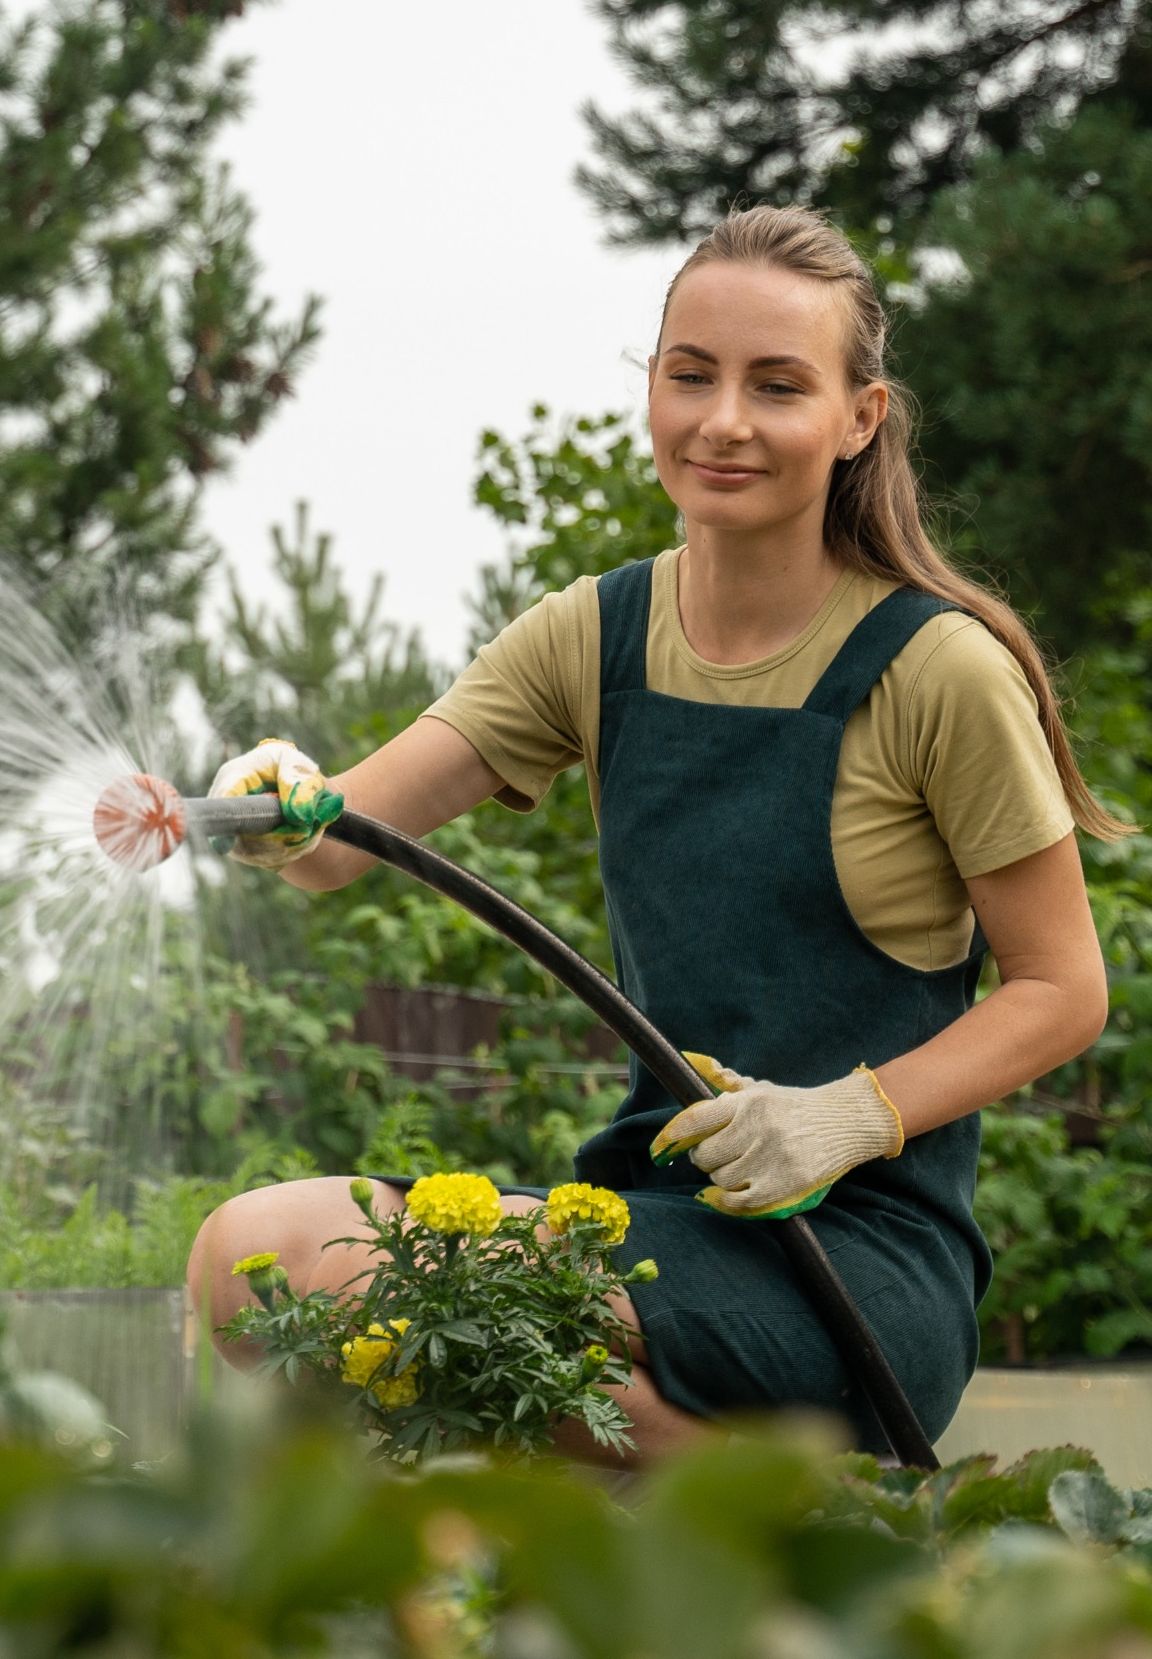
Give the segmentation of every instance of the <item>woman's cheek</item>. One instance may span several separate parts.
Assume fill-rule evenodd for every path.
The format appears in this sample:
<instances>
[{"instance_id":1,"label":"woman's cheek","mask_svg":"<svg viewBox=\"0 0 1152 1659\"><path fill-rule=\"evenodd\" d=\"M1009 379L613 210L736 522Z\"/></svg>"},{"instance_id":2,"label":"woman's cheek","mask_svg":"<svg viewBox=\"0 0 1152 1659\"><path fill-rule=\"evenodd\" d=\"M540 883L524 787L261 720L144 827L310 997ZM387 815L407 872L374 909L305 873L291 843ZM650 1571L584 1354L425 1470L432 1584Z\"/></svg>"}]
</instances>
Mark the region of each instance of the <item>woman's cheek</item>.
<instances>
[{"instance_id":1,"label":"woman's cheek","mask_svg":"<svg viewBox=\"0 0 1152 1659\"><path fill-rule=\"evenodd\" d=\"M781 443L786 447L798 469L823 472L827 470L828 457L835 454L835 449L830 440L827 432L823 427L804 422L795 424L790 431L780 434Z\"/></svg>"},{"instance_id":2,"label":"woman's cheek","mask_svg":"<svg viewBox=\"0 0 1152 1659\"><path fill-rule=\"evenodd\" d=\"M653 434L653 458L658 480L668 497L675 501L673 494L673 472L668 455L657 442Z\"/></svg>"}]
</instances>

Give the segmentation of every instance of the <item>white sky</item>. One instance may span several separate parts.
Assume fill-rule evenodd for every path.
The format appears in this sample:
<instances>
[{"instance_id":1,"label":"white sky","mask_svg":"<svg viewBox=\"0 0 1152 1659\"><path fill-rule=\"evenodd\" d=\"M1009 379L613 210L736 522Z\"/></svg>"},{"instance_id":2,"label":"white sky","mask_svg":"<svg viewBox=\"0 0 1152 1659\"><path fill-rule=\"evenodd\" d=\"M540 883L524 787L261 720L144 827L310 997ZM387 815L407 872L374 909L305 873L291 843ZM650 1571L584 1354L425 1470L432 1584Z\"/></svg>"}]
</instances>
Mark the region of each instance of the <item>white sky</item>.
<instances>
[{"instance_id":1,"label":"white sky","mask_svg":"<svg viewBox=\"0 0 1152 1659\"><path fill-rule=\"evenodd\" d=\"M645 359L656 333L663 293L681 257L678 249L623 253L603 247L601 225L571 182L572 169L591 152L578 106L589 95L609 111L630 107L636 95L607 52L607 29L577 0L445 0L432 7L340 0L339 26L316 0L281 0L254 8L222 36L228 53L251 57L251 110L222 137L221 150L257 213L253 245L265 265L264 288L291 315L310 289L325 296L324 337L291 400L205 497L205 518L252 597L270 596L271 524L291 525L296 500L310 502L312 528L334 534L334 556L358 593L375 570L384 572L386 612L404 625L419 626L432 656L461 667L466 629L465 592L475 591L478 566L500 556L499 527L469 500L477 439L487 425L518 438L538 400L562 415L644 410L644 375L628 358Z\"/></svg>"}]
</instances>

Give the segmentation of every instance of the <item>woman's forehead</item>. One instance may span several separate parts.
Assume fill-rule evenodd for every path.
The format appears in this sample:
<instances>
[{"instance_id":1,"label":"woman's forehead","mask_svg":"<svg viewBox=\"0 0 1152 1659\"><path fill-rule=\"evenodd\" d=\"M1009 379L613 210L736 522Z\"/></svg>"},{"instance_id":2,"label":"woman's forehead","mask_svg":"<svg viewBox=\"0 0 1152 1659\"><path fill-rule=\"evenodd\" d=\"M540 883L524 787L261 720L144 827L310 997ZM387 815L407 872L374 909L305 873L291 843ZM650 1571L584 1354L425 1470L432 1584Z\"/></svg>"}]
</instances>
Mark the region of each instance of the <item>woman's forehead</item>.
<instances>
[{"instance_id":1,"label":"woman's forehead","mask_svg":"<svg viewBox=\"0 0 1152 1659\"><path fill-rule=\"evenodd\" d=\"M828 369L843 363L845 340L845 311L838 285L813 276L768 265L713 260L687 271L675 288L668 305L661 342L662 351L675 343L687 342L720 355L742 356L798 355Z\"/></svg>"}]
</instances>

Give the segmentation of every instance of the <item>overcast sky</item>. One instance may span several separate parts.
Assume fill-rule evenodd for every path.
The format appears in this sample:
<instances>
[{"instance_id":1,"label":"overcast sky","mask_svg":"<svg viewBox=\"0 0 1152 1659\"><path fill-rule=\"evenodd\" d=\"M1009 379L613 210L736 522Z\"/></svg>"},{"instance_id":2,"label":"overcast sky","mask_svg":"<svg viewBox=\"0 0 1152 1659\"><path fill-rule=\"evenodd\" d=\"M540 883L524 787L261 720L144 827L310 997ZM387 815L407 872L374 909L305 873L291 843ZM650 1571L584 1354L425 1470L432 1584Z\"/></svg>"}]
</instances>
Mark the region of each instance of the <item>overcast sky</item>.
<instances>
[{"instance_id":1,"label":"overcast sky","mask_svg":"<svg viewBox=\"0 0 1152 1659\"><path fill-rule=\"evenodd\" d=\"M643 361L655 336L664 290L679 261L678 249L623 254L603 247L601 226L570 180L575 163L591 156L578 106L589 95L611 111L630 107L633 90L608 53L606 29L579 0L445 0L429 6L382 6L379 0L341 0L335 12L311 0L280 0L253 8L223 36L232 54L252 57L250 111L223 136L221 149L257 213L254 244L265 266L265 286L283 312L293 313L309 290L325 296L324 337L291 402L206 496L206 518L252 596L271 595L269 526L289 523L298 498L310 502L314 528L333 532L335 556L359 593L374 570L385 573L388 614L420 629L433 656L459 667L466 633L465 597L481 564L498 557L502 544L497 526L469 501L476 441L487 425L518 437L538 400L562 414L644 409Z\"/></svg>"}]
</instances>

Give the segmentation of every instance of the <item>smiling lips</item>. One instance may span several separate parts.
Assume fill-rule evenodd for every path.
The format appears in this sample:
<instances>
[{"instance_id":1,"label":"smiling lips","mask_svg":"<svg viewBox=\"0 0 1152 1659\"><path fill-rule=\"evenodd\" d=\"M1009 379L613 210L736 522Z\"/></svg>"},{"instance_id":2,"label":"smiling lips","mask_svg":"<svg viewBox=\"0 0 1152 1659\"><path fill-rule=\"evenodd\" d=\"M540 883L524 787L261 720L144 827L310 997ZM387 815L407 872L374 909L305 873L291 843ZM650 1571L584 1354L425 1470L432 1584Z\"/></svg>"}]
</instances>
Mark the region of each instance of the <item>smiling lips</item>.
<instances>
[{"instance_id":1,"label":"smiling lips","mask_svg":"<svg viewBox=\"0 0 1152 1659\"><path fill-rule=\"evenodd\" d=\"M724 484L737 484L762 475L760 470L729 465L715 466L690 460L688 463L705 482Z\"/></svg>"}]
</instances>

